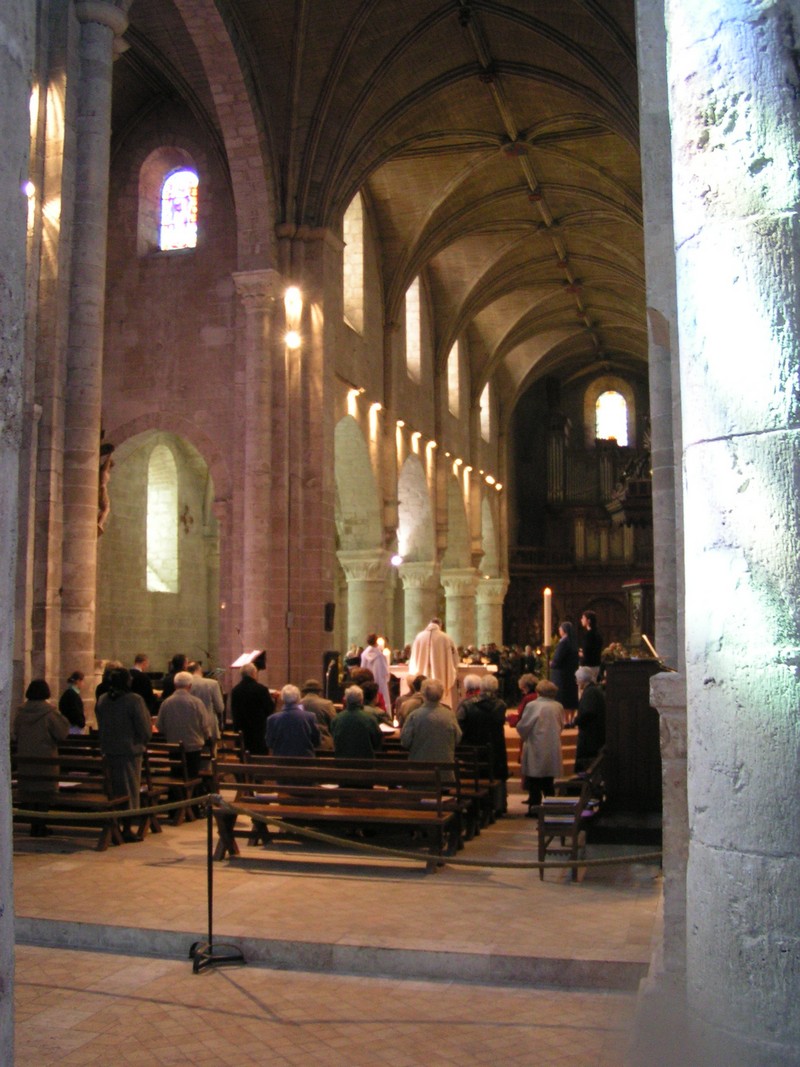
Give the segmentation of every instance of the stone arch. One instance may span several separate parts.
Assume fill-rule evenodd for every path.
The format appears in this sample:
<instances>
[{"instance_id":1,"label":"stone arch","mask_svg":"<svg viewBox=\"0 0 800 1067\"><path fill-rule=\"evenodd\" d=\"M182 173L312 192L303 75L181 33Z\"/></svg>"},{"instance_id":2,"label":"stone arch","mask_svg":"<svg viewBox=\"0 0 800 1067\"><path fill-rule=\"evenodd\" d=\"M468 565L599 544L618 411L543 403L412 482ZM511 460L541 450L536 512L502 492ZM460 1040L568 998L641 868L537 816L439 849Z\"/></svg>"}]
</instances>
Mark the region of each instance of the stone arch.
<instances>
[{"instance_id":1,"label":"stone arch","mask_svg":"<svg viewBox=\"0 0 800 1067\"><path fill-rule=\"evenodd\" d=\"M398 552L406 562L416 562L433 561L435 557L435 536L430 494L423 465L418 456L411 453L406 458L401 468L398 479Z\"/></svg>"},{"instance_id":2,"label":"stone arch","mask_svg":"<svg viewBox=\"0 0 800 1067\"><path fill-rule=\"evenodd\" d=\"M454 476L448 476L446 486L447 526L448 533L447 546L442 561L442 569L467 568L471 566L471 552L469 526L463 496L459 479Z\"/></svg>"},{"instance_id":3,"label":"stone arch","mask_svg":"<svg viewBox=\"0 0 800 1067\"><path fill-rule=\"evenodd\" d=\"M114 449L114 468L109 485L111 509L103 536L98 543L97 628L97 655L104 659L113 658L131 664L136 653L144 650L157 670L177 651L217 664L219 656L219 531L214 511L215 489L213 476L201 452L187 439L164 429L151 429L129 437ZM176 475L177 541L176 582L157 590L148 587L148 489L152 458L168 454Z\"/></svg>"},{"instance_id":4,"label":"stone arch","mask_svg":"<svg viewBox=\"0 0 800 1067\"><path fill-rule=\"evenodd\" d=\"M335 428L334 441L334 460L336 491L335 519L339 550L360 550L381 548L383 543L383 528L377 485L372 468L367 443L357 421L349 415L341 419Z\"/></svg>"}]
</instances>

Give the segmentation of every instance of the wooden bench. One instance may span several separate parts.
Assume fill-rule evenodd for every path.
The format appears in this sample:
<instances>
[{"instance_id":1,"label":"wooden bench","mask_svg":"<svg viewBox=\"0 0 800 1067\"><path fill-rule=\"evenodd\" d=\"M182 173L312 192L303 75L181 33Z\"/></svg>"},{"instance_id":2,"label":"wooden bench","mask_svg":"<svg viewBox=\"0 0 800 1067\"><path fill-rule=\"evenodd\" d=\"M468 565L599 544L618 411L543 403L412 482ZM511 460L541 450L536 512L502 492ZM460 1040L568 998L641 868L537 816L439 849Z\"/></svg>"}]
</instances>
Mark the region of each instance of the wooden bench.
<instances>
[{"instance_id":1,"label":"wooden bench","mask_svg":"<svg viewBox=\"0 0 800 1067\"><path fill-rule=\"evenodd\" d=\"M429 841L428 869L435 868L445 855L453 854L458 847L460 832L460 816L455 797L448 794L441 768L420 769L411 764L390 768L345 766L346 761L278 759L266 756L238 765L230 764L229 773L235 780L235 804L244 806L256 815L280 820L293 826L355 830L373 829L410 830L423 833ZM238 855L236 813L215 811L219 836L214 859ZM270 843L271 837L264 824L254 820L254 828L245 834L250 843Z\"/></svg>"},{"instance_id":2,"label":"wooden bench","mask_svg":"<svg viewBox=\"0 0 800 1067\"><path fill-rule=\"evenodd\" d=\"M128 796L113 796L109 772L105 759L99 752L89 755L64 752L55 757L23 757L12 754L12 805L23 810L31 810L31 802L23 799L24 794L54 792L52 802L48 801L48 809L62 813L106 815L113 812L123 815L129 804ZM101 819L94 820L58 821L58 827L100 827L96 847L101 852L111 843L122 844L122 838L117 819ZM15 821L28 821L32 827L45 821L32 817L15 816Z\"/></svg>"}]
</instances>

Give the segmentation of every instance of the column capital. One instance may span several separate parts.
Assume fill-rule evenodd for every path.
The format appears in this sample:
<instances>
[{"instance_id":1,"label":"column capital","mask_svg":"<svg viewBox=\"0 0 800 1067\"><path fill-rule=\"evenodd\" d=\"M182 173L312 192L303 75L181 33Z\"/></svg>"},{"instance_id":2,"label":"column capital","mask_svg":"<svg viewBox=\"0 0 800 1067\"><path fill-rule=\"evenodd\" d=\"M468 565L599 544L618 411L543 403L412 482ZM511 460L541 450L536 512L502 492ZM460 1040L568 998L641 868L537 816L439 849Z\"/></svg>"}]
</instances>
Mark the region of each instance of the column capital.
<instances>
[{"instance_id":1,"label":"column capital","mask_svg":"<svg viewBox=\"0 0 800 1067\"><path fill-rule=\"evenodd\" d=\"M440 579L445 592L446 596L461 596L465 597L474 596L479 579L474 568L461 568L441 572Z\"/></svg>"},{"instance_id":2,"label":"column capital","mask_svg":"<svg viewBox=\"0 0 800 1067\"><path fill-rule=\"evenodd\" d=\"M508 579L500 577L479 579L475 595L480 603L502 605L509 585Z\"/></svg>"},{"instance_id":3,"label":"column capital","mask_svg":"<svg viewBox=\"0 0 800 1067\"><path fill-rule=\"evenodd\" d=\"M345 550L337 552L337 557L344 571L348 582L355 581L384 582L387 576L391 557L389 551L368 549L366 550Z\"/></svg>"},{"instance_id":4,"label":"column capital","mask_svg":"<svg viewBox=\"0 0 800 1067\"><path fill-rule=\"evenodd\" d=\"M74 7L77 18L82 23L93 22L110 28L116 36L121 36L128 28L128 13L132 0L75 0Z\"/></svg>"},{"instance_id":5,"label":"column capital","mask_svg":"<svg viewBox=\"0 0 800 1067\"><path fill-rule=\"evenodd\" d=\"M426 561L422 562L409 562L401 564L397 571L402 581L404 590L430 588L437 577L437 564L433 561Z\"/></svg>"},{"instance_id":6,"label":"column capital","mask_svg":"<svg viewBox=\"0 0 800 1067\"><path fill-rule=\"evenodd\" d=\"M276 269L262 269L258 270L233 272L232 277L238 295L247 311L264 311L269 309L281 295L284 284L282 276Z\"/></svg>"}]
</instances>

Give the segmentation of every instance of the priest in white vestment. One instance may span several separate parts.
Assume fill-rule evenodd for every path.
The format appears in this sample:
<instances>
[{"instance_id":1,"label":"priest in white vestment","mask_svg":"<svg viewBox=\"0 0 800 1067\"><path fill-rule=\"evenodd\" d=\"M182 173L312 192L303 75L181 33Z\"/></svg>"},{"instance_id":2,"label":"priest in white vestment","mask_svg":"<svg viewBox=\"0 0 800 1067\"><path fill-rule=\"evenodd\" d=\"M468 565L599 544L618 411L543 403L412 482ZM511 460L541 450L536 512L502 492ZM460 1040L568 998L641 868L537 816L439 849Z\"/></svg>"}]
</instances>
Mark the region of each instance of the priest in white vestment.
<instances>
[{"instance_id":1,"label":"priest in white vestment","mask_svg":"<svg viewBox=\"0 0 800 1067\"><path fill-rule=\"evenodd\" d=\"M454 642L441 628L441 620L434 618L414 639L408 663L408 678L419 674L438 680L443 684L446 698L449 698L451 707L455 708L457 704L457 669L459 662L459 655Z\"/></svg>"}]
</instances>

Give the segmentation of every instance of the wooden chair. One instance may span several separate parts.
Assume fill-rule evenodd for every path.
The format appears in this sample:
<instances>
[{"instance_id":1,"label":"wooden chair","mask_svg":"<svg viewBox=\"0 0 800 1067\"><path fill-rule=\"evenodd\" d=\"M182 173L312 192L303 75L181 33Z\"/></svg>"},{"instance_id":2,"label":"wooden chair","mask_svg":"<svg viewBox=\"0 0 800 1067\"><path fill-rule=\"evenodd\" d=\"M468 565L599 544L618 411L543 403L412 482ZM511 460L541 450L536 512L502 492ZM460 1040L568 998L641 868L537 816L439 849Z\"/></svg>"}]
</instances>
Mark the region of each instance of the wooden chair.
<instances>
[{"instance_id":1,"label":"wooden chair","mask_svg":"<svg viewBox=\"0 0 800 1067\"><path fill-rule=\"evenodd\" d=\"M585 848L585 830L584 825L587 809L591 794L589 782L584 780L579 796L563 796L545 797L536 808L538 823L538 861L544 863L547 853L555 853L563 857L568 855L575 864L572 868L572 881L578 881L578 860ZM539 867L540 880L544 880L544 869ZM559 845L553 844L558 839Z\"/></svg>"}]
</instances>

